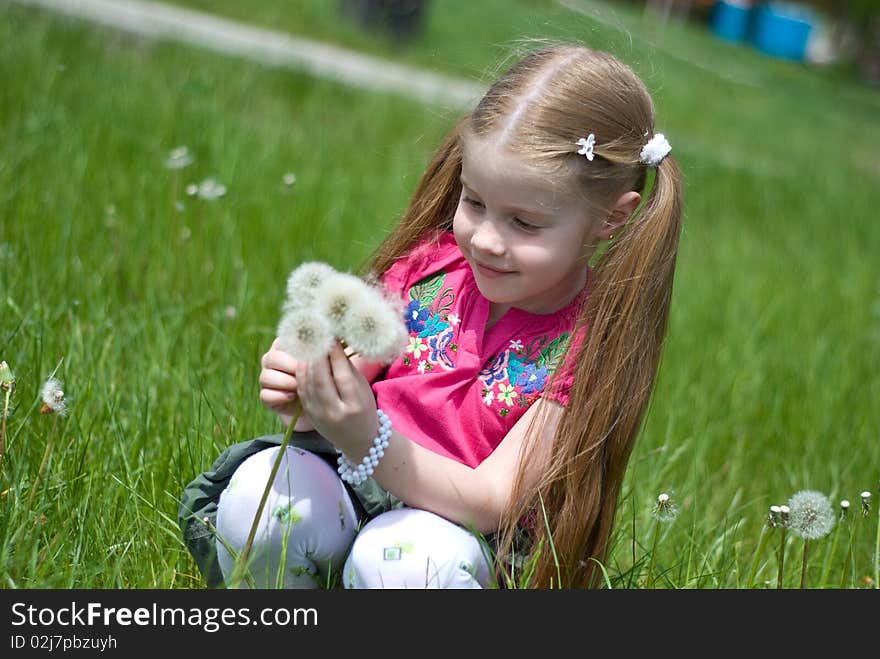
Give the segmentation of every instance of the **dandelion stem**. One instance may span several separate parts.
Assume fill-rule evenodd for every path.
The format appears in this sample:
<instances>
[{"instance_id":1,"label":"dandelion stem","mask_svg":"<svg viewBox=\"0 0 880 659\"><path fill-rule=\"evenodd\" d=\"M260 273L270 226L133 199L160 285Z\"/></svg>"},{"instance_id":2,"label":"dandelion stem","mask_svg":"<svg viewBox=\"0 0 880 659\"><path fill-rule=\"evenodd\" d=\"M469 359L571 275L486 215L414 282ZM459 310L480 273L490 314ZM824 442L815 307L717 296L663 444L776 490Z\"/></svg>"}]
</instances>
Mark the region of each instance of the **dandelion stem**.
<instances>
[{"instance_id":1,"label":"dandelion stem","mask_svg":"<svg viewBox=\"0 0 880 659\"><path fill-rule=\"evenodd\" d=\"M786 542L787 528L783 525L781 534L780 545L778 555L778 566L777 585L777 589L782 589L783 584L784 564L785 544Z\"/></svg>"},{"instance_id":2,"label":"dandelion stem","mask_svg":"<svg viewBox=\"0 0 880 659\"><path fill-rule=\"evenodd\" d=\"M654 534L651 555L648 571L646 586L649 589L653 587L655 560L659 543L660 529L660 523L659 519L655 519L654 524Z\"/></svg>"},{"instance_id":3,"label":"dandelion stem","mask_svg":"<svg viewBox=\"0 0 880 659\"><path fill-rule=\"evenodd\" d=\"M760 557L763 553L770 535L771 530L767 525L762 526L761 534L758 545L751 566L747 584L747 589L752 589L754 585L754 580L756 575Z\"/></svg>"},{"instance_id":4,"label":"dandelion stem","mask_svg":"<svg viewBox=\"0 0 880 659\"><path fill-rule=\"evenodd\" d=\"M30 510L42 475L46 466L53 443L55 433L57 428L59 416L54 414L53 423L43 456L29 494L27 505L27 509Z\"/></svg>"},{"instance_id":5,"label":"dandelion stem","mask_svg":"<svg viewBox=\"0 0 880 659\"><path fill-rule=\"evenodd\" d=\"M302 406L297 398L297 408L292 418L282 441L259 504L247 539L233 570L228 587L234 589L238 587L246 570L250 553L263 510L276 475L284 456L294 427L302 412Z\"/></svg>"},{"instance_id":6,"label":"dandelion stem","mask_svg":"<svg viewBox=\"0 0 880 659\"><path fill-rule=\"evenodd\" d=\"M809 539L805 538L804 543L802 566L801 575L800 585L800 589L805 589L806 585L806 579L808 560L808 553Z\"/></svg>"},{"instance_id":7,"label":"dandelion stem","mask_svg":"<svg viewBox=\"0 0 880 659\"><path fill-rule=\"evenodd\" d=\"M11 387L9 388L5 388L5 400L2 415L0 415L0 467L2 467L2 462L5 449L6 425L6 421L11 393Z\"/></svg>"},{"instance_id":8,"label":"dandelion stem","mask_svg":"<svg viewBox=\"0 0 880 659\"><path fill-rule=\"evenodd\" d=\"M877 506L878 510L878 521L875 542L874 567L874 589L880 589L880 500Z\"/></svg>"},{"instance_id":9,"label":"dandelion stem","mask_svg":"<svg viewBox=\"0 0 880 659\"><path fill-rule=\"evenodd\" d=\"M836 526L828 555L825 560L819 587L820 589L825 588L830 571L831 564L832 564L837 547L841 528L843 525L843 520Z\"/></svg>"},{"instance_id":10,"label":"dandelion stem","mask_svg":"<svg viewBox=\"0 0 880 659\"><path fill-rule=\"evenodd\" d=\"M840 588L844 590L847 586L850 564L853 559L854 549L856 541L858 528L858 520L853 520L853 523L850 535L850 540L848 548L845 554L842 576L841 577Z\"/></svg>"}]
</instances>

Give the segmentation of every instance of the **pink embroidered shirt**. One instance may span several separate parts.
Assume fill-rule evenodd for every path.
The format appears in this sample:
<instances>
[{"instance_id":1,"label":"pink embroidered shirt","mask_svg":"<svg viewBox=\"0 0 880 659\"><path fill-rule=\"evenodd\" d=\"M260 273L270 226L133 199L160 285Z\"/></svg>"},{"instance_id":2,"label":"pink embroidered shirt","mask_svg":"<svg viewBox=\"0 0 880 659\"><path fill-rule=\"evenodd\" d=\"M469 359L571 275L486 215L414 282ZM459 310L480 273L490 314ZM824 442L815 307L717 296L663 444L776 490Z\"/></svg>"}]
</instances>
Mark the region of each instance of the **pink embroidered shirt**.
<instances>
[{"instance_id":1,"label":"pink embroidered shirt","mask_svg":"<svg viewBox=\"0 0 880 659\"><path fill-rule=\"evenodd\" d=\"M395 262L381 277L389 290L403 295L406 324L411 336L404 355L390 365L384 378L372 384L378 405L388 414L398 432L428 449L474 468L487 458L532 403L543 395L565 405L571 380L569 367L560 372L551 390L544 392L545 384L556 369L562 367L577 313L586 293L587 286L564 308L544 316L512 308L487 330L486 323L491 303L479 292L472 272L450 232L441 232L438 240L422 240L409 254Z\"/></svg>"}]
</instances>

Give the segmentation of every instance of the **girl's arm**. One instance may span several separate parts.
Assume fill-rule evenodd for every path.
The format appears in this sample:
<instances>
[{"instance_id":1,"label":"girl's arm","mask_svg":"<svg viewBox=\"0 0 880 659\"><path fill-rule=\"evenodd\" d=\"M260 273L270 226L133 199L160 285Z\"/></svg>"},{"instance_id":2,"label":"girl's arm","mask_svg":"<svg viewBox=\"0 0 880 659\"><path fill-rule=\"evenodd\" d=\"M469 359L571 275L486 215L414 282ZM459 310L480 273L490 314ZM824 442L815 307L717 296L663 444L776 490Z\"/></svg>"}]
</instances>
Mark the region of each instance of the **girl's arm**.
<instances>
[{"instance_id":1,"label":"girl's arm","mask_svg":"<svg viewBox=\"0 0 880 659\"><path fill-rule=\"evenodd\" d=\"M410 506L428 510L485 534L497 530L502 512L508 503L529 424L536 415L542 414L543 424L537 450L525 473L526 487L536 482L546 463L552 438L564 408L556 403L540 400L533 404L508 433L493 453L475 469L435 453L394 431L373 476L383 487ZM303 404L319 432L328 438L354 462L360 462L378 431L375 400L368 382L337 347L331 352L328 360L301 365L296 374Z\"/></svg>"},{"instance_id":2,"label":"girl's arm","mask_svg":"<svg viewBox=\"0 0 880 659\"><path fill-rule=\"evenodd\" d=\"M410 506L428 510L467 527L473 527L481 533L491 533L498 529L501 516L509 501L529 425L535 417L546 410L535 453L524 474L526 489L537 482L547 462L554 432L562 415L563 407L553 401L537 400L521 417L490 456L474 469L424 448L396 432L392 432L391 440L373 475L382 486ZM350 456L352 460L360 459L365 451L361 451L358 455Z\"/></svg>"}]
</instances>

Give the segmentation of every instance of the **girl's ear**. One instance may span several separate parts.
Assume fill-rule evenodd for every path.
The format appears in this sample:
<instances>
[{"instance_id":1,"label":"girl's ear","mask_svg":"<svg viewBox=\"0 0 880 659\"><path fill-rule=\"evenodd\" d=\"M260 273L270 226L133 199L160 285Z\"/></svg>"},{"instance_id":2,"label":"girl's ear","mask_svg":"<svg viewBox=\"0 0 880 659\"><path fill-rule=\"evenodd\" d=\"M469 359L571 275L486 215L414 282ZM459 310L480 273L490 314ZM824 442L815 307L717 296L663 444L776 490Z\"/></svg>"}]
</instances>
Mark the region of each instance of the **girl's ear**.
<instances>
[{"instance_id":1,"label":"girl's ear","mask_svg":"<svg viewBox=\"0 0 880 659\"><path fill-rule=\"evenodd\" d=\"M638 206L641 200L640 193L633 191L629 191L621 195L597 232L600 239L607 240L613 235L621 230L628 221Z\"/></svg>"}]
</instances>

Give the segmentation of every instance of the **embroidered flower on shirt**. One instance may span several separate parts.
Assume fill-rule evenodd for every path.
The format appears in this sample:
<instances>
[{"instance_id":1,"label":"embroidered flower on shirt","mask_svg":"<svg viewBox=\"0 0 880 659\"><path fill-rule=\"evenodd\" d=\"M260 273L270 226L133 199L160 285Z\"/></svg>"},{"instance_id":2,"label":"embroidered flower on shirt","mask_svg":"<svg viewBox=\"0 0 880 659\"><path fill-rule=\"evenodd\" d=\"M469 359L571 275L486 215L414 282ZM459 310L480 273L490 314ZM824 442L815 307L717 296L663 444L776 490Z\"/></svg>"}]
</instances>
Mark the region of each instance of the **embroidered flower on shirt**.
<instances>
[{"instance_id":1,"label":"embroidered flower on shirt","mask_svg":"<svg viewBox=\"0 0 880 659\"><path fill-rule=\"evenodd\" d=\"M411 353L418 360L421 356L422 352L427 351L428 347L423 343L419 337L410 337L410 341L409 345L406 350L407 353Z\"/></svg>"},{"instance_id":2,"label":"embroidered flower on shirt","mask_svg":"<svg viewBox=\"0 0 880 659\"><path fill-rule=\"evenodd\" d=\"M539 398L549 377L558 367L568 345L569 337L568 333L564 333L551 340L546 335L537 338L526 344L520 339L510 340L508 349L503 351L481 370L478 376L484 385L482 393L483 401L490 406L497 401L497 413L504 418L510 413L512 407L526 408ZM495 400L489 400L488 394L492 394Z\"/></svg>"},{"instance_id":3,"label":"embroidered flower on shirt","mask_svg":"<svg viewBox=\"0 0 880 659\"><path fill-rule=\"evenodd\" d=\"M430 316L428 309L420 308L420 300L412 300L407 306L404 315L406 326L410 333L419 333L425 328L425 322Z\"/></svg>"},{"instance_id":4,"label":"embroidered flower on shirt","mask_svg":"<svg viewBox=\"0 0 880 659\"><path fill-rule=\"evenodd\" d=\"M428 339L429 353L429 359L431 364L438 364L450 371L455 367L450 356L447 352L447 348L455 353L452 342L453 332L451 327L441 334L429 337Z\"/></svg>"},{"instance_id":5,"label":"embroidered flower on shirt","mask_svg":"<svg viewBox=\"0 0 880 659\"><path fill-rule=\"evenodd\" d=\"M499 387L500 390L497 396L499 401L503 401L506 405L511 406L513 403L513 399L518 396L514 386L505 384L501 384Z\"/></svg>"},{"instance_id":6,"label":"embroidered flower on shirt","mask_svg":"<svg viewBox=\"0 0 880 659\"><path fill-rule=\"evenodd\" d=\"M517 386L522 386L522 393L527 394L540 392L543 388L546 380L549 374L546 367L537 365L533 363L526 365L524 370L519 376L516 381Z\"/></svg>"},{"instance_id":7,"label":"embroidered flower on shirt","mask_svg":"<svg viewBox=\"0 0 880 659\"><path fill-rule=\"evenodd\" d=\"M422 374L431 371L436 365L448 370L454 369L453 355L457 352L457 345L454 341L454 327L461 322L458 315L449 313L455 298L453 289L447 285L444 289L445 272L441 271L422 280L411 287L407 293L410 299L404 311L404 319L410 335L410 344L403 358L404 366L413 366L415 362L407 355L411 355L416 360L421 360L422 353L428 352L427 359L418 362L417 371ZM427 346L422 340L427 340Z\"/></svg>"}]
</instances>

